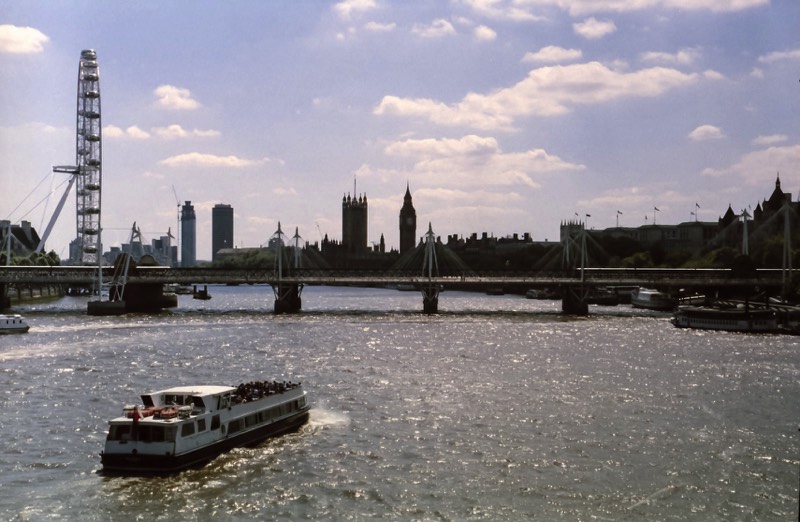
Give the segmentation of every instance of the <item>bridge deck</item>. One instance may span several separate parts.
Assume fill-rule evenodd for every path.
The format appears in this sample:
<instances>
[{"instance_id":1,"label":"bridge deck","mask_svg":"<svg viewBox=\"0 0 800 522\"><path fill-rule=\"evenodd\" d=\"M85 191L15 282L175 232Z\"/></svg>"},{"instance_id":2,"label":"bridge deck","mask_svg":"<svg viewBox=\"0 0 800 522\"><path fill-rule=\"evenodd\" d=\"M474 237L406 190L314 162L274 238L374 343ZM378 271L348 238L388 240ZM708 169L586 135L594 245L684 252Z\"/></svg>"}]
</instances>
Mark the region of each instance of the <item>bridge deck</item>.
<instances>
[{"instance_id":1,"label":"bridge deck","mask_svg":"<svg viewBox=\"0 0 800 522\"><path fill-rule=\"evenodd\" d=\"M429 278L419 273L374 271L370 272L346 271L293 270L292 275L280 277L271 269L255 270L239 270L195 268L139 267L129 273L128 282L143 284L278 284L375 286L412 285L419 287L433 285L453 289L482 289L501 286L538 288L561 286L637 286L667 288L702 288L746 286L757 286L761 288L780 288L790 275L780 270L760 270L752 277L739 277L724 269L587 269L583 271L514 273L499 272L478 274L474 273L440 276ZM47 284L88 285L97 279L97 267L72 267L68 266L46 267L16 266L0 268L0 284ZM113 275L112 267L104 267L102 280L109 282Z\"/></svg>"}]
</instances>

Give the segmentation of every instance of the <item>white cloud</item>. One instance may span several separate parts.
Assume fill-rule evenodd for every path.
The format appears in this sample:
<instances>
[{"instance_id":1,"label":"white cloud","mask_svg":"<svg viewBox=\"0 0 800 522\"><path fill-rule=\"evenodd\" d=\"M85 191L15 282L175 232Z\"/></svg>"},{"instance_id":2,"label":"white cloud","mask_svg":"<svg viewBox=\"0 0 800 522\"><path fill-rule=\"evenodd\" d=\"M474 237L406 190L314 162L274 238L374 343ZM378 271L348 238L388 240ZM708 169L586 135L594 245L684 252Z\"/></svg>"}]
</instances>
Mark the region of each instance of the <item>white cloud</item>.
<instances>
[{"instance_id":1,"label":"white cloud","mask_svg":"<svg viewBox=\"0 0 800 522\"><path fill-rule=\"evenodd\" d=\"M487 94L469 93L458 103L450 105L430 99L410 99L387 95L373 111L374 114L424 118L437 124L448 126L466 126L481 129L497 129L512 130L515 118L534 116L553 116L568 113L574 106L598 104L625 97L654 97L673 89L695 84L705 77L716 77L712 74L687 74L673 69L657 67L631 72L615 71L595 61L591 63L544 67L532 70L525 79L512 86Z\"/></svg>"},{"instance_id":2,"label":"white cloud","mask_svg":"<svg viewBox=\"0 0 800 522\"><path fill-rule=\"evenodd\" d=\"M364 27L367 31L374 32L389 32L394 31L396 27L396 23L380 23L372 21L367 23Z\"/></svg>"},{"instance_id":3,"label":"white cloud","mask_svg":"<svg viewBox=\"0 0 800 522\"><path fill-rule=\"evenodd\" d=\"M192 98L190 90L169 85L163 85L156 88L154 93L158 98L158 104L162 107L169 109L182 110L193 110L201 106L198 102Z\"/></svg>"},{"instance_id":4,"label":"white cloud","mask_svg":"<svg viewBox=\"0 0 800 522\"><path fill-rule=\"evenodd\" d=\"M272 189L272 193L278 196L295 196L299 193L293 188L275 187L277 188Z\"/></svg>"},{"instance_id":5,"label":"white cloud","mask_svg":"<svg viewBox=\"0 0 800 522\"><path fill-rule=\"evenodd\" d=\"M766 146L771 145L782 142L787 141L788 137L782 134L776 134L772 135L765 135L759 136L752 141L753 144L759 146Z\"/></svg>"},{"instance_id":6,"label":"white cloud","mask_svg":"<svg viewBox=\"0 0 800 522\"><path fill-rule=\"evenodd\" d=\"M643 52L640 56L643 61L675 65L691 65L699 59L700 53L698 49L692 48L685 48L675 53L659 52Z\"/></svg>"},{"instance_id":7,"label":"white cloud","mask_svg":"<svg viewBox=\"0 0 800 522\"><path fill-rule=\"evenodd\" d=\"M615 12L630 12L656 8L684 11L694 11L705 10L715 12L735 12L769 5L769 0L517 0L516 4L520 6L530 5L535 6L555 6L562 9L575 17L598 13ZM486 0L491 4L493 0Z\"/></svg>"},{"instance_id":8,"label":"white cloud","mask_svg":"<svg viewBox=\"0 0 800 522\"><path fill-rule=\"evenodd\" d=\"M694 141L704 141L724 139L726 137L720 128L712 125L705 124L698 127L689 133L688 137Z\"/></svg>"},{"instance_id":9,"label":"white cloud","mask_svg":"<svg viewBox=\"0 0 800 522\"><path fill-rule=\"evenodd\" d=\"M480 25L473 30L473 34L476 40L481 41L493 41L497 38L497 33L492 29L484 25Z\"/></svg>"},{"instance_id":10,"label":"white cloud","mask_svg":"<svg viewBox=\"0 0 800 522\"><path fill-rule=\"evenodd\" d=\"M537 149L516 153L504 153L494 138L468 135L458 139L412 139L389 144L385 149L386 154L390 156L409 158L414 161L413 174L425 179L438 186L456 185L460 187L468 185L493 186L520 185L538 189L539 183L533 179L532 175L566 171L584 170L584 165L570 163L541 149Z\"/></svg>"},{"instance_id":11,"label":"white cloud","mask_svg":"<svg viewBox=\"0 0 800 522\"><path fill-rule=\"evenodd\" d=\"M574 61L582 58L582 51L578 49L567 49L556 46L546 46L535 52L530 52L526 53L522 60L525 63L535 62L544 63L557 63L561 62Z\"/></svg>"},{"instance_id":12,"label":"white cloud","mask_svg":"<svg viewBox=\"0 0 800 522\"><path fill-rule=\"evenodd\" d=\"M354 13L362 13L377 8L377 3L373 0L344 0L334 5L332 9L336 12L339 17L344 20L349 20Z\"/></svg>"},{"instance_id":13,"label":"white cloud","mask_svg":"<svg viewBox=\"0 0 800 522\"><path fill-rule=\"evenodd\" d=\"M103 128L103 136L106 138L113 138L111 139L119 138L142 139L146 139L150 138L150 134L136 126L130 126L123 130L122 128L112 125L108 125Z\"/></svg>"},{"instance_id":14,"label":"white cloud","mask_svg":"<svg viewBox=\"0 0 800 522\"><path fill-rule=\"evenodd\" d=\"M390 144L385 149L386 153L393 156L414 157L430 157L488 153L499 151L499 147L495 138L489 138L472 135L468 135L458 139L449 139L445 138L437 139L410 139Z\"/></svg>"},{"instance_id":15,"label":"white cloud","mask_svg":"<svg viewBox=\"0 0 800 522\"><path fill-rule=\"evenodd\" d=\"M521 6L521 2L510 0L464 0L464 3L477 13L488 18L523 22L526 21L540 21L545 18L534 14L528 9Z\"/></svg>"},{"instance_id":16,"label":"white cloud","mask_svg":"<svg viewBox=\"0 0 800 522\"><path fill-rule=\"evenodd\" d=\"M759 7L768 6L770 0L663 0L659 2L663 7L689 11L694 10L708 10L714 12L734 12Z\"/></svg>"},{"instance_id":17,"label":"white cloud","mask_svg":"<svg viewBox=\"0 0 800 522\"><path fill-rule=\"evenodd\" d=\"M185 130L179 124L173 124L166 127L156 127L152 129L153 133L157 136L163 139L173 139L193 137L216 137L222 134L218 131L212 130L202 130L194 129L190 131Z\"/></svg>"},{"instance_id":18,"label":"white cloud","mask_svg":"<svg viewBox=\"0 0 800 522\"><path fill-rule=\"evenodd\" d=\"M436 19L430 25L415 24L412 29L412 33L424 38L439 38L456 34L456 31L452 24L448 21L443 19Z\"/></svg>"},{"instance_id":19,"label":"white cloud","mask_svg":"<svg viewBox=\"0 0 800 522\"><path fill-rule=\"evenodd\" d=\"M36 54L44 51L44 44L48 42L49 38L43 33L35 28L27 27L21 27L3 23L0 27L0 53L19 54Z\"/></svg>"},{"instance_id":20,"label":"white cloud","mask_svg":"<svg viewBox=\"0 0 800 522\"><path fill-rule=\"evenodd\" d=\"M636 207L640 207L653 201L653 196L644 192L640 187L629 187L610 189L601 192L599 195L587 200L580 200L577 202L580 208L592 208L605 207L614 209L614 211ZM663 197L663 192L659 191L659 198Z\"/></svg>"},{"instance_id":21,"label":"white cloud","mask_svg":"<svg viewBox=\"0 0 800 522\"><path fill-rule=\"evenodd\" d=\"M212 167L216 168L220 167L239 168L254 166L268 162L268 158L257 160L242 159L232 155L228 156L221 156L193 152L172 156L161 161L158 163L172 167Z\"/></svg>"},{"instance_id":22,"label":"white cloud","mask_svg":"<svg viewBox=\"0 0 800 522\"><path fill-rule=\"evenodd\" d=\"M794 50L774 52L761 56L758 59L759 62L764 63L772 63L777 61L788 60L800 60L800 49L794 49Z\"/></svg>"},{"instance_id":23,"label":"white cloud","mask_svg":"<svg viewBox=\"0 0 800 522\"><path fill-rule=\"evenodd\" d=\"M743 155L737 163L721 169L708 168L703 171L703 175L712 176L726 176L735 175L740 177L746 185L758 186L771 183L775 181L776 172L795 172L797 160L800 155L800 145L788 145L780 147L770 147Z\"/></svg>"},{"instance_id":24,"label":"white cloud","mask_svg":"<svg viewBox=\"0 0 800 522\"><path fill-rule=\"evenodd\" d=\"M603 37L616 31L616 27L613 21L607 20L598 20L592 17L581 22L573 24L573 29L575 33L587 39L598 39Z\"/></svg>"}]
</instances>

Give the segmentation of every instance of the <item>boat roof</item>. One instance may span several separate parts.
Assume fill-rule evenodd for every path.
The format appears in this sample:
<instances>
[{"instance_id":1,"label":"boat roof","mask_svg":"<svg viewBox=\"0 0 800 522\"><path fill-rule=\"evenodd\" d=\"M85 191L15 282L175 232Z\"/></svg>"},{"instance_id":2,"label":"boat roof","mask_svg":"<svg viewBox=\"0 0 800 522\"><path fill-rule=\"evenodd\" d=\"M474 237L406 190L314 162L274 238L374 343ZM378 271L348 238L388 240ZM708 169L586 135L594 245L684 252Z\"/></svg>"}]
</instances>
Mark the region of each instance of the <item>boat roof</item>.
<instances>
[{"instance_id":1,"label":"boat roof","mask_svg":"<svg viewBox=\"0 0 800 522\"><path fill-rule=\"evenodd\" d=\"M150 395L167 394L178 394L198 396L206 396L235 391L236 387L215 385L191 385L187 386L182 386L174 387L150 393Z\"/></svg>"}]
</instances>

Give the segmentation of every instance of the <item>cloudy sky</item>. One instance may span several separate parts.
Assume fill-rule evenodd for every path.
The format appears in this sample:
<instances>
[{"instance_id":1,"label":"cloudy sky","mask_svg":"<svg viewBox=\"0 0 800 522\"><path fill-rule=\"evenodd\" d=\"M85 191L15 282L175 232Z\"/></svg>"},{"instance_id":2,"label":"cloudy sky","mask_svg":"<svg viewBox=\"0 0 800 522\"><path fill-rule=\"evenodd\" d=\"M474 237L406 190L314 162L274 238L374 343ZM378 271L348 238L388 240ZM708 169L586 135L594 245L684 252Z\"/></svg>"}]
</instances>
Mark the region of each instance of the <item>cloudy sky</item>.
<instances>
[{"instance_id":1,"label":"cloudy sky","mask_svg":"<svg viewBox=\"0 0 800 522\"><path fill-rule=\"evenodd\" d=\"M197 259L211 258L211 208L218 202L234 206L236 246L264 245L279 224L313 243L323 236L341 240L341 199L355 191L369 198L369 242L384 236L388 247L399 247L398 216L407 182L410 186L422 236L429 221L438 235L484 233L499 236L530 232L536 240L558 241L559 222L579 217L595 228L718 219L730 205L738 212L770 196L778 172L784 189L798 199L800 183L800 2L789 0L527 0L163 1L0 1L0 219L27 220L42 231L64 187L64 174L51 175L52 166L75 164L77 63L82 49L95 48L100 66L103 136L103 221L105 246L125 241L135 220L148 241L177 228L177 200L194 202L198 221ZM72 194L47 246L66 258L75 227L75 202Z\"/></svg>"}]
</instances>

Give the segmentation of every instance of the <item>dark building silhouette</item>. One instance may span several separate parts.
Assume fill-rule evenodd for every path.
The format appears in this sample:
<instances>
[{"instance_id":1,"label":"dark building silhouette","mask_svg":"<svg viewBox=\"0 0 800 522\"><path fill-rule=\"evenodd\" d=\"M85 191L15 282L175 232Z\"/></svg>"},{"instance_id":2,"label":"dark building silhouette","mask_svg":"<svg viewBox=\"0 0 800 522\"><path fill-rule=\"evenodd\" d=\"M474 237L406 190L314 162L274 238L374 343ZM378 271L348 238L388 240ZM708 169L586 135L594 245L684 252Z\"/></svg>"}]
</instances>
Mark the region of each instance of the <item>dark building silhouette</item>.
<instances>
[{"instance_id":1,"label":"dark building silhouette","mask_svg":"<svg viewBox=\"0 0 800 522\"><path fill-rule=\"evenodd\" d=\"M789 213L792 226L796 220L796 212L800 206L798 203L793 203L791 193L782 192L779 174L776 179L774 190L770 197L757 205L755 210L753 210L753 221L756 230L762 229L764 233L777 233L783 231L784 221L784 206L787 205L790 209L794 211Z\"/></svg>"},{"instance_id":2,"label":"dark building silhouette","mask_svg":"<svg viewBox=\"0 0 800 522\"><path fill-rule=\"evenodd\" d=\"M404 198L404 202L399 214L400 253L402 254L415 248L416 244L416 213L412 203L412 198L408 184Z\"/></svg>"},{"instance_id":3,"label":"dark building silhouette","mask_svg":"<svg viewBox=\"0 0 800 522\"><path fill-rule=\"evenodd\" d=\"M33 226L27 221L23 221L18 225L12 225L7 219L0 222L0 245L2 245L2 252L4 253L8 247L8 242L10 242L10 250L13 255L26 257L32 253L37 247L41 239Z\"/></svg>"},{"instance_id":4,"label":"dark building silhouette","mask_svg":"<svg viewBox=\"0 0 800 522\"><path fill-rule=\"evenodd\" d=\"M366 195L351 198L349 193L342 199L342 246L347 254L361 254L367 252L368 242L368 205Z\"/></svg>"},{"instance_id":5,"label":"dark building silhouette","mask_svg":"<svg viewBox=\"0 0 800 522\"><path fill-rule=\"evenodd\" d=\"M234 215L233 208L228 204L216 204L212 210L212 261L217 261L220 250L232 248L234 244Z\"/></svg>"},{"instance_id":6,"label":"dark building silhouette","mask_svg":"<svg viewBox=\"0 0 800 522\"><path fill-rule=\"evenodd\" d=\"M785 215L789 215L790 230L797 230L800 225L800 202L793 202L791 193L782 192L779 175L775 182L775 187L770 197L757 204L755 209L744 218L744 211L737 213L730 204L724 214L716 221L689 221L676 224L649 224L637 227L614 227L601 230L588 230L589 235L595 238L625 238L634 241L647 248L657 245L667 252L689 251L696 255L708 250L726 247L744 251L744 220L747 219L748 250L754 246L762 245L768 238L784 234ZM583 224L579 221L566 221L561 224L561 240L562 244L578 237Z\"/></svg>"},{"instance_id":7,"label":"dark building silhouette","mask_svg":"<svg viewBox=\"0 0 800 522\"><path fill-rule=\"evenodd\" d=\"M181 258L180 263L182 267L193 267L196 263L196 217L193 205L191 205L191 201L186 201L181 208Z\"/></svg>"}]
</instances>

